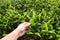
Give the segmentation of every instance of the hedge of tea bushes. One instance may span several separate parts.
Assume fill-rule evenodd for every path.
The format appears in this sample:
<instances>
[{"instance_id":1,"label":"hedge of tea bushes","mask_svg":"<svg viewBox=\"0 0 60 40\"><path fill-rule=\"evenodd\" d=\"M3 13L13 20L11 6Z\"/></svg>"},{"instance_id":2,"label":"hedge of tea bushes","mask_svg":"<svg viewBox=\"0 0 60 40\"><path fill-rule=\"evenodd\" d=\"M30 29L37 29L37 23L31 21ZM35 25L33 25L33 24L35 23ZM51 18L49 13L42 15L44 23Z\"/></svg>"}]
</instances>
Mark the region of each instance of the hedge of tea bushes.
<instances>
[{"instance_id":1,"label":"hedge of tea bushes","mask_svg":"<svg viewBox=\"0 0 60 40\"><path fill-rule=\"evenodd\" d=\"M31 24L31 28L32 29L28 30L27 34L30 35L32 34L37 40L37 36L38 36L40 40L60 40L60 0L0 0L0 38L3 37L12 31L21 23L27 21L25 22L30 22Z\"/></svg>"}]
</instances>

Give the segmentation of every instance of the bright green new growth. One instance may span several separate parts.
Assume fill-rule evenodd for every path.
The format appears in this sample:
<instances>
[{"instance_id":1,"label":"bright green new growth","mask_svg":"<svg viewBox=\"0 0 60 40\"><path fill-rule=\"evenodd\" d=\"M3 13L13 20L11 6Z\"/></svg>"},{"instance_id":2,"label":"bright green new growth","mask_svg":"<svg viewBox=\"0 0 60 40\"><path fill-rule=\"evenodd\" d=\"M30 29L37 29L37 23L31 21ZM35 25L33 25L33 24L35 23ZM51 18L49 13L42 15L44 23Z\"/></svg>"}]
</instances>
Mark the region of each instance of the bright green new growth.
<instances>
[{"instance_id":1,"label":"bright green new growth","mask_svg":"<svg viewBox=\"0 0 60 40\"><path fill-rule=\"evenodd\" d=\"M32 28L27 32L28 35L32 34L32 35L34 35L34 37L36 37L37 38L38 35L39 39L44 40L45 39L45 40L49 40L50 39L50 40L60 40L60 0L0 0L0 37L2 37L9 33L17 27L17 25L21 23L26 21L31 23L31 26ZM45 38L46 38L46 39Z\"/></svg>"}]
</instances>

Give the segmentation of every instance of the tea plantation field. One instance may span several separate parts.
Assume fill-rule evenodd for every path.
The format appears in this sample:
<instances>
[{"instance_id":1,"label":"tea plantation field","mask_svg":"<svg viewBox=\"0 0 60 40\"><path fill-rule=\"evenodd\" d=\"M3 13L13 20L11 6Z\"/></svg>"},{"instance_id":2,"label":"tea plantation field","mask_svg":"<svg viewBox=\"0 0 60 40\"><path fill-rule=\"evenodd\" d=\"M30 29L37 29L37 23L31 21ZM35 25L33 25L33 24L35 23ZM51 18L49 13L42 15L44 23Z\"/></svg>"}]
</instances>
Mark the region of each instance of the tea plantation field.
<instances>
[{"instance_id":1,"label":"tea plantation field","mask_svg":"<svg viewBox=\"0 0 60 40\"><path fill-rule=\"evenodd\" d=\"M5 36L16 28L20 23L25 22L30 22L31 24L31 29L27 31L29 32L25 33L28 35L32 35L35 40L60 40L60 0L0 0L0 38L1 38ZM26 38L22 38L23 40ZM28 40L30 40L29 38Z\"/></svg>"}]
</instances>

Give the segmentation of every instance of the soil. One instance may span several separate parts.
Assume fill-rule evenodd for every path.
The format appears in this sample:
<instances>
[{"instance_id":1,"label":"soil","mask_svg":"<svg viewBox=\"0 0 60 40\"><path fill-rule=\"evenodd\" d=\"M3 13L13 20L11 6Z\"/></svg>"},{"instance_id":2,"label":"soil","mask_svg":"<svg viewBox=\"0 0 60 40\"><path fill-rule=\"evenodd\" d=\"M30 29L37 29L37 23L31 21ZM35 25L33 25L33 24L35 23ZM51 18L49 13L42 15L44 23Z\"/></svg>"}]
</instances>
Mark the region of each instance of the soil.
<instances>
[{"instance_id":1,"label":"soil","mask_svg":"<svg viewBox=\"0 0 60 40\"><path fill-rule=\"evenodd\" d=\"M32 36L34 35L25 35L20 38L17 40L34 40L36 39Z\"/></svg>"}]
</instances>

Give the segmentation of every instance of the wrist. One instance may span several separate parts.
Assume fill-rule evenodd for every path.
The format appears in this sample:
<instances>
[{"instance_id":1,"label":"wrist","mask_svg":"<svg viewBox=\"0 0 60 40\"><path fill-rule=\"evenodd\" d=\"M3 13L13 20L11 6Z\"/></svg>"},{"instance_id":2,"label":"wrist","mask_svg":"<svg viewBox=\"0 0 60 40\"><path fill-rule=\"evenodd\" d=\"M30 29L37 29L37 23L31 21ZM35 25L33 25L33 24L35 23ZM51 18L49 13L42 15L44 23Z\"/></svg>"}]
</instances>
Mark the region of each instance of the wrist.
<instances>
[{"instance_id":1,"label":"wrist","mask_svg":"<svg viewBox=\"0 0 60 40\"><path fill-rule=\"evenodd\" d=\"M15 29L12 34L14 35L17 40L19 37L19 30Z\"/></svg>"}]
</instances>

